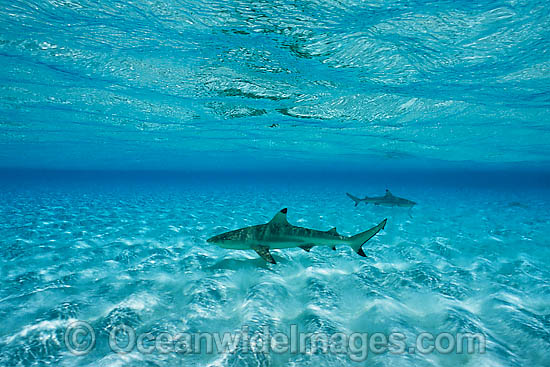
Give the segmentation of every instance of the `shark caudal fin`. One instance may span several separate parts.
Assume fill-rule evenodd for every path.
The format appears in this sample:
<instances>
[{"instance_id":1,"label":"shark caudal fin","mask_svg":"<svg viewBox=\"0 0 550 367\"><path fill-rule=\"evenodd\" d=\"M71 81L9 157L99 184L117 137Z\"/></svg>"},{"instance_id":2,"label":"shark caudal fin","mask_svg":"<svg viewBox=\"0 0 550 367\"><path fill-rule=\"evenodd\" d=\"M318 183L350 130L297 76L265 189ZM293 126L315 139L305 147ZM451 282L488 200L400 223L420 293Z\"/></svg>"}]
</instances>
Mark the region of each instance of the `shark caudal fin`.
<instances>
[{"instance_id":1,"label":"shark caudal fin","mask_svg":"<svg viewBox=\"0 0 550 367\"><path fill-rule=\"evenodd\" d=\"M384 219L383 221L376 226L366 231L353 236L350 239L351 243L350 245L356 253L361 256L366 257L365 253L362 249L362 245L369 240L381 230L385 227L387 220L388 219Z\"/></svg>"},{"instance_id":2,"label":"shark caudal fin","mask_svg":"<svg viewBox=\"0 0 550 367\"><path fill-rule=\"evenodd\" d=\"M346 193L347 196L355 202L355 206L356 206L363 200L359 198L352 195L348 193Z\"/></svg>"}]
</instances>

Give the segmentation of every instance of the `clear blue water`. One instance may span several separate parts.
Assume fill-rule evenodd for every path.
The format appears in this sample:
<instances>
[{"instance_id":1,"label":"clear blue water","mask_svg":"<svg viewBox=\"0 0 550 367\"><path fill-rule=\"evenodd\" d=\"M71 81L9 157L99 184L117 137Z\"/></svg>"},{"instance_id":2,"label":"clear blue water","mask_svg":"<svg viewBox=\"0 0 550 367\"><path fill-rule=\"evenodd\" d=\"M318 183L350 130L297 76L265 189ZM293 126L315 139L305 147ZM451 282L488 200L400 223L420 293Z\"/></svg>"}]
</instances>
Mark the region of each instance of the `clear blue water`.
<instances>
[{"instance_id":1,"label":"clear blue water","mask_svg":"<svg viewBox=\"0 0 550 367\"><path fill-rule=\"evenodd\" d=\"M211 365L230 366L359 365L346 354L260 353L141 353L117 354L108 346L109 332L119 324L131 325L139 333L236 332L246 325L252 332L268 326L272 332L286 332L295 324L301 332L348 333L404 333L412 346L418 333L481 333L488 339L485 354L369 354L366 363L376 366L545 366L549 364L550 341L550 250L546 239L550 229L550 192L547 186L532 185L523 191L493 182L459 181L458 175L444 182L415 181L414 176L377 176L336 179L308 179L295 174L293 180L275 177L218 175L181 176L151 174L126 177L121 174L12 174L12 179L3 181L1 194L0 301L0 365L137 366ZM360 257L347 246L339 246L335 252L328 248L273 250L277 265L267 264L252 251L225 250L206 242L207 238L228 230L265 222L286 206L290 223L323 230L336 226L342 235L356 234L388 217L387 228L364 246L367 258ZM355 206L343 192L378 193L384 180L396 193L419 202L414 209ZM63 341L65 330L76 320L86 321L94 328L97 342L91 353L84 356L70 354Z\"/></svg>"},{"instance_id":2,"label":"clear blue water","mask_svg":"<svg viewBox=\"0 0 550 367\"><path fill-rule=\"evenodd\" d=\"M54 0L48 1L4 1L0 10L0 165L11 167L172 169L242 167L302 165L322 167L328 163L363 168L373 161L467 161L491 163L514 162L549 162L550 50L550 10L544 1L231 1L115 1Z\"/></svg>"},{"instance_id":3,"label":"clear blue water","mask_svg":"<svg viewBox=\"0 0 550 367\"><path fill-rule=\"evenodd\" d=\"M0 366L347 366L550 366L550 275L548 238L550 219L550 9L544 1L208 1L116 1L53 0L3 2L0 8ZM419 333L478 333L486 339L485 353L370 353L364 362L355 362L348 353L296 353L254 352L218 353L140 352L118 353L109 345L110 333L124 323L140 334L222 332L235 333L247 326L254 333L267 326L272 332L287 332L292 325L310 333L402 333L410 346ZM286 206L290 223L326 231L335 226L342 235L354 235L388 218L387 227L364 246L366 258L360 257L348 247L274 250L275 265L267 264L253 252L224 250L205 240L227 230L264 223ZM419 204L412 209L354 205L344 194L380 196L386 188ZM64 337L77 320L90 324L97 339L86 355L72 353Z\"/></svg>"}]
</instances>

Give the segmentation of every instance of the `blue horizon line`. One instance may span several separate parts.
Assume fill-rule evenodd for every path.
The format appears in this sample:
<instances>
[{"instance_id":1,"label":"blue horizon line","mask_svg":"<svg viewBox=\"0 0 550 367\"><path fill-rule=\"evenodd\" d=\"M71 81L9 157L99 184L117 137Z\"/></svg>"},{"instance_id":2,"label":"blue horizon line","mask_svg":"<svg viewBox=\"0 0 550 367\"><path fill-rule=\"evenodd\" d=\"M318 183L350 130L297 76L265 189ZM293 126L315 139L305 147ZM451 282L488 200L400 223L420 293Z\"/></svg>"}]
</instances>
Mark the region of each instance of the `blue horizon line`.
<instances>
[{"instance_id":1,"label":"blue horizon line","mask_svg":"<svg viewBox=\"0 0 550 367\"><path fill-rule=\"evenodd\" d=\"M396 181L407 179L406 183L451 183L455 180L464 183L477 184L481 183L501 185L518 185L550 187L550 169L539 169L531 167L514 167L510 168L496 167L487 168L473 167L437 167L433 168L421 167L390 167L383 169L376 167L372 169L351 169L344 167L337 167L326 169L299 167L295 169L285 169L280 167L256 169L252 168L235 169L231 168L221 169L179 169L175 170L165 169L111 169L27 168L0 167L0 182L20 179L25 180L62 178L67 179L97 179L102 181L117 180L136 180L141 179L170 181L175 180L204 178L208 182L214 178L233 179L269 179L275 181L287 181L295 179L302 181L321 179L334 182L350 180L381 181L379 180Z\"/></svg>"},{"instance_id":2,"label":"blue horizon line","mask_svg":"<svg viewBox=\"0 0 550 367\"><path fill-rule=\"evenodd\" d=\"M370 167L360 166L356 167L346 166L332 167L334 166L324 167L315 165L307 166L300 165L293 167L276 166L268 168L261 168L248 166L238 167L232 166L220 168L209 166L202 168L191 167L187 168L122 168L118 167L106 168L99 168L95 167L85 168L69 167L65 168L55 167L24 167L0 166L0 173L62 173L71 174L100 173L147 174L156 174L160 175L171 174L178 175L187 174L271 174L290 173L294 174L329 173L341 173L355 175L361 175L369 173L399 174L424 173L454 174L485 173L491 174L520 172L529 174L550 175L550 164L523 164L506 164L456 164L428 166L424 165L386 165L380 164Z\"/></svg>"}]
</instances>

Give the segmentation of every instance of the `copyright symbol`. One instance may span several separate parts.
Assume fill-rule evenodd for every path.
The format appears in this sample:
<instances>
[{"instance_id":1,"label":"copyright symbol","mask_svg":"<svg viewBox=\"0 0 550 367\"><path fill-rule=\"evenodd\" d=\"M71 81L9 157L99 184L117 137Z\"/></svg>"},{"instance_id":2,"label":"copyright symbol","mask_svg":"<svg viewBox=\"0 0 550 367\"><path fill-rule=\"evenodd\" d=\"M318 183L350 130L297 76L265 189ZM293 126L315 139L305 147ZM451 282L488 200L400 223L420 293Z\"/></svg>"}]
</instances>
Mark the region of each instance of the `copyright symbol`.
<instances>
[{"instance_id":1,"label":"copyright symbol","mask_svg":"<svg viewBox=\"0 0 550 367\"><path fill-rule=\"evenodd\" d=\"M95 345L96 338L95 337L95 333L93 329L89 323L82 321L77 321L70 324L67 328L64 335L64 339L65 345L70 352L75 355L84 355L88 353L92 350Z\"/></svg>"}]
</instances>

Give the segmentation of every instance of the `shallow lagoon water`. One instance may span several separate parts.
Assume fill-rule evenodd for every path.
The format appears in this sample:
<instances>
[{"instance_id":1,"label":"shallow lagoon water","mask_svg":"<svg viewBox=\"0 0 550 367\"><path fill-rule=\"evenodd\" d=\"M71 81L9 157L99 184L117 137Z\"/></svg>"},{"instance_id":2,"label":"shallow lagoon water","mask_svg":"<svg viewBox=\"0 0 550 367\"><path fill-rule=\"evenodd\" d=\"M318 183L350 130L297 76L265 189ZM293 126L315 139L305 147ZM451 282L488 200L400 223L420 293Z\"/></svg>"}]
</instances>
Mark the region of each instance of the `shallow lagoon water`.
<instances>
[{"instance_id":1,"label":"shallow lagoon water","mask_svg":"<svg viewBox=\"0 0 550 367\"><path fill-rule=\"evenodd\" d=\"M454 1L184 0L44 0L12 0L0 6L0 366L347 366L550 366L550 268L548 261L550 154L550 6L543 0ZM294 325L304 332L345 333L403 333L408 347L420 333L481 333L486 339L486 353L369 353L365 362L354 362L347 353L206 353L115 353L108 342L111 332L123 323L140 334L222 332L271 330L285 332ZM268 265L253 252L223 250L205 240L224 231L265 222L286 206L290 223L322 230L336 227L341 234L354 235L388 218L387 227L364 246L366 259L347 248L273 251L277 265ZM385 189L418 203L412 210L360 205L356 207L344 194L381 195ZM95 330L96 343L87 355L74 355L66 345L66 330L79 319Z\"/></svg>"},{"instance_id":2,"label":"shallow lagoon water","mask_svg":"<svg viewBox=\"0 0 550 367\"><path fill-rule=\"evenodd\" d=\"M65 180L46 183L4 184L2 194L1 284L0 303L0 365L158 366L193 365L270 366L315 365L331 366L360 365L345 354L255 353L206 354L149 353L114 354L108 343L110 329L122 323L142 332L236 332L247 326L253 332L267 325L272 332L287 332L293 324L304 332L348 333L357 332L405 333L411 345L419 332L441 333L478 332L487 336L486 353L462 354L369 354L365 363L376 366L545 366L549 361L550 268L548 264L549 192L543 187L521 192L506 187L397 185L393 191L420 203L411 210L360 205L356 208L344 193L348 190L373 194L385 186L357 182L337 183L301 182L292 184L245 181L176 182L108 181ZM362 259L346 246L339 246L336 251L317 247L308 253L299 249L272 251L278 264L267 264L253 252L225 250L205 242L208 237L227 230L267 222L281 207L289 207L288 218L293 224L324 230L336 226L341 234L350 235L369 228L387 216L387 228L363 246L368 257ZM94 349L84 357L71 354L63 343L64 330L77 319L89 322L98 337Z\"/></svg>"},{"instance_id":3,"label":"shallow lagoon water","mask_svg":"<svg viewBox=\"0 0 550 367\"><path fill-rule=\"evenodd\" d=\"M549 87L550 11L545 0L482 1L417 1L397 0L363 1L212 0L117 1L61 0L38 1L16 0L7 2L0 10L0 167L134 169L171 169L286 166L290 163L323 168L329 166L368 167L372 161L423 160L490 162L549 162Z\"/></svg>"}]
</instances>

